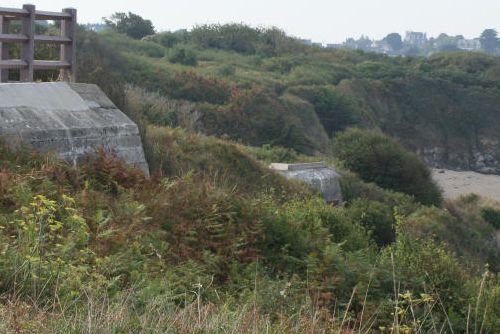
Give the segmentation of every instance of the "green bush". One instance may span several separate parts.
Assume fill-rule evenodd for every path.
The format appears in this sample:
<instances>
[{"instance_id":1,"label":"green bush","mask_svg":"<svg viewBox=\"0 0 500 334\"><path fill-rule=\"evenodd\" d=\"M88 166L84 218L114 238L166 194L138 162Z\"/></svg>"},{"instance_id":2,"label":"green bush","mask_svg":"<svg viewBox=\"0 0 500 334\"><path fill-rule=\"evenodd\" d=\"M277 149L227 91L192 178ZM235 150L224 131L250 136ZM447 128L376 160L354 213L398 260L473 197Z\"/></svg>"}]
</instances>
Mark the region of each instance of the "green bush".
<instances>
[{"instance_id":1,"label":"green bush","mask_svg":"<svg viewBox=\"0 0 500 334\"><path fill-rule=\"evenodd\" d=\"M196 53L192 49L182 46L176 46L170 50L168 56L168 60L172 63L179 63L185 65L192 66L196 66L197 64L197 57Z\"/></svg>"},{"instance_id":2,"label":"green bush","mask_svg":"<svg viewBox=\"0 0 500 334\"><path fill-rule=\"evenodd\" d=\"M447 317L448 325L453 327L456 331L464 332L466 326L467 310L464 306L470 299L475 301L481 289L477 283L470 280L471 276L464 265L459 262L456 256L443 245L431 240L413 235L404 229L408 221L396 212L396 242L382 251L381 266L390 271L393 277L393 283L399 291L408 291L417 295L428 294L432 299L439 300L440 308L446 310L446 314L438 315L443 321L442 316Z\"/></svg>"},{"instance_id":3,"label":"green bush","mask_svg":"<svg viewBox=\"0 0 500 334\"><path fill-rule=\"evenodd\" d=\"M406 223L402 228L405 234L414 239L431 240L452 252L460 259L467 259L467 267L474 271L481 272L486 264L494 271L498 271L500 267L500 259L499 248L492 237L495 233L495 229L483 220L481 214L481 207L477 204L467 204L460 200L448 201L445 204L446 210L442 210L435 207L422 207L409 214L406 219Z\"/></svg>"},{"instance_id":4,"label":"green bush","mask_svg":"<svg viewBox=\"0 0 500 334\"><path fill-rule=\"evenodd\" d=\"M373 182L382 187L412 195L420 202L426 205L440 205L442 198L441 192L437 185L433 182L429 168L414 154L404 149L398 141L377 131L352 128L338 135L333 142L333 154L342 161L347 168L355 172L364 180L368 182Z\"/></svg>"},{"instance_id":5,"label":"green bush","mask_svg":"<svg viewBox=\"0 0 500 334\"><path fill-rule=\"evenodd\" d=\"M189 32L188 40L191 42L206 48L215 48L224 50L228 50L244 54L260 54L268 56L273 56L285 53L295 52L304 50L305 46L292 37L286 35L282 30L275 28L255 28L242 24L213 24L196 26Z\"/></svg>"},{"instance_id":6,"label":"green bush","mask_svg":"<svg viewBox=\"0 0 500 334\"><path fill-rule=\"evenodd\" d=\"M337 133L342 130L357 123L357 112L352 101L348 97L337 94L330 86L299 86L291 89L289 91L303 98L313 104L315 111L319 118L329 137L333 137Z\"/></svg>"},{"instance_id":7,"label":"green bush","mask_svg":"<svg viewBox=\"0 0 500 334\"><path fill-rule=\"evenodd\" d=\"M260 147L249 147L247 150L259 160L268 163L278 162L291 163L297 161L298 155L293 149L276 146L272 146L268 144L265 144Z\"/></svg>"},{"instance_id":8,"label":"green bush","mask_svg":"<svg viewBox=\"0 0 500 334\"><path fill-rule=\"evenodd\" d=\"M500 210L490 207L485 207L481 209L481 214L483 218L487 223L491 224L494 228L499 229L500 229Z\"/></svg>"},{"instance_id":9,"label":"green bush","mask_svg":"<svg viewBox=\"0 0 500 334\"><path fill-rule=\"evenodd\" d=\"M231 86L228 82L215 77L209 77L198 74L193 71L176 72L164 89L168 91L170 96L196 102L206 102L214 104L223 104L229 100L231 96Z\"/></svg>"},{"instance_id":10,"label":"green bush","mask_svg":"<svg viewBox=\"0 0 500 334\"><path fill-rule=\"evenodd\" d=\"M347 210L349 217L355 222L361 225L371 232L372 238L374 239L378 246L383 247L395 241L395 234L393 213L390 207L382 203L363 199L355 199L350 205Z\"/></svg>"},{"instance_id":11,"label":"green bush","mask_svg":"<svg viewBox=\"0 0 500 334\"><path fill-rule=\"evenodd\" d=\"M160 44L165 47L167 48L171 48L180 43L185 41L186 39L186 34L184 31L172 32L166 31L168 32L162 32L158 34L145 37L144 39L150 41Z\"/></svg>"},{"instance_id":12,"label":"green bush","mask_svg":"<svg viewBox=\"0 0 500 334\"><path fill-rule=\"evenodd\" d=\"M217 71L218 73L219 74L223 76L231 76L235 74L236 70L236 69L234 66L226 64L227 65L221 65L223 66L219 67Z\"/></svg>"}]
</instances>

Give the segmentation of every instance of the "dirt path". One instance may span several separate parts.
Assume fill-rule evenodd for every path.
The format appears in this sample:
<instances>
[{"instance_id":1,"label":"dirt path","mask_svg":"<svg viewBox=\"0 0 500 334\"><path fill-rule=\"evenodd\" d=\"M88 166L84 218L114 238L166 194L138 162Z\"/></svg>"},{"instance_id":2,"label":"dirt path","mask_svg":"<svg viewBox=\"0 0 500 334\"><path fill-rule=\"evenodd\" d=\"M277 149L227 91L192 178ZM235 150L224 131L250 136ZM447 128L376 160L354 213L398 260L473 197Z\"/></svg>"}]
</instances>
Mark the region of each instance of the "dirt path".
<instances>
[{"instance_id":1,"label":"dirt path","mask_svg":"<svg viewBox=\"0 0 500 334\"><path fill-rule=\"evenodd\" d=\"M466 171L468 172L459 172L450 170L434 169L433 172L433 176L436 181L443 189L445 198L455 198L461 195L471 193L475 193L481 196L488 197L500 201L500 175L486 175L474 172Z\"/></svg>"}]
</instances>

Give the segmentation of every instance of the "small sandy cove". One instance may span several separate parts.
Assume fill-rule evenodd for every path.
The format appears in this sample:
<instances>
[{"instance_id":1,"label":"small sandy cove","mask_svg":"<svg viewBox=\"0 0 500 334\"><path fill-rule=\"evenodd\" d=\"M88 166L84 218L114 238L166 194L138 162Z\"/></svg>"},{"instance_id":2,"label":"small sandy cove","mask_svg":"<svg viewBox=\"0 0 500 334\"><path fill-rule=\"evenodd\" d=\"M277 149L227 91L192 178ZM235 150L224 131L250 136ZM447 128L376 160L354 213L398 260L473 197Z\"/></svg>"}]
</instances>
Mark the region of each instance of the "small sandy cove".
<instances>
[{"instance_id":1,"label":"small sandy cove","mask_svg":"<svg viewBox=\"0 0 500 334\"><path fill-rule=\"evenodd\" d=\"M496 200L500 201L500 175L487 175L469 171L463 172L441 169L433 169L433 176L436 181L444 191L444 197L447 198L452 199L464 194L473 193Z\"/></svg>"}]
</instances>

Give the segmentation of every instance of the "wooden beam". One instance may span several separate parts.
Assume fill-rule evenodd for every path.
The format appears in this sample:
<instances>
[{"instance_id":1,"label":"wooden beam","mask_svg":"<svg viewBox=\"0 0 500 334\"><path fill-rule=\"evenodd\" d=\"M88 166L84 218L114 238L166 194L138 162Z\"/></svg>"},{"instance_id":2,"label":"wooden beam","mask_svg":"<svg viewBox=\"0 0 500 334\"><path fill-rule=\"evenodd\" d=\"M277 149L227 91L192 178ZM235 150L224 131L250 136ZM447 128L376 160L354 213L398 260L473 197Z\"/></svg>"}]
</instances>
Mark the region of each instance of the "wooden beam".
<instances>
[{"instance_id":1,"label":"wooden beam","mask_svg":"<svg viewBox=\"0 0 500 334\"><path fill-rule=\"evenodd\" d=\"M35 15L35 5L24 5L23 9L27 11L30 14L22 19L22 33L28 37L28 40L22 45L21 56L21 60L27 62L28 66L20 70L20 81L25 82L33 82L34 67L33 69L34 51L34 37Z\"/></svg>"},{"instance_id":2,"label":"wooden beam","mask_svg":"<svg viewBox=\"0 0 500 334\"><path fill-rule=\"evenodd\" d=\"M29 12L24 9L18 9L4 8L0 7L0 16L19 17L25 17L29 15Z\"/></svg>"},{"instance_id":3,"label":"wooden beam","mask_svg":"<svg viewBox=\"0 0 500 334\"><path fill-rule=\"evenodd\" d=\"M71 20L66 20L61 22L61 37L67 38L71 40L71 43L61 45L60 54L60 60L67 62L71 65L67 68L61 69L60 74L60 78L65 81L76 82L76 34L77 10L73 8L66 8L62 11L71 16Z\"/></svg>"},{"instance_id":4,"label":"wooden beam","mask_svg":"<svg viewBox=\"0 0 500 334\"><path fill-rule=\"evenodd\" d=\"M26 68L28 67L28 63L22 60L1 60L0 63L0 69L21 69Z\"/></svg>"},{"instance_id":5,"label":"wooden beam","mask_svg":"<svg viewBox=\"0 0 500 334\"><path fill-rule=\"evenodd\" d=\"M68 68L72 65L70 63L63 61L56 61L38 60L34 60L33 65L34 69L38 70L59 69L64 68ZM24 68L28 67L28 62L21 60L12 59L10 60L4 60L0 61L0 68L5 69L15 69Z\"/></svg>"},{"instance_id":6,"label":"wooden beam","mask_svg":"<svg viewBox=\"0 0 500 334\"><path fill-rule=\"evenodd\" d=\"M55 12L41 11L37 11L36 10L35 15L36 20L71 20L72 18L71 14L63 12Z\"/></svg>"},{"instance_id":7,"label":"wooden beam","mask_svg":"<svg viewBox=\"0 0 500 334\"><path fill-rule=\"evenodd\" d=\"M9 53L8 44L4 43L0 40L0 62L9 58ZM0 15L0 34L8 34L9 32L9 20L5 17ZM7 82L8 82L8 79L9 73L8 69L1 69L0 67L0 83Z\"/></svg>"},{"instance_id":8,"label":"wooden beam","mask_svg":"<svg viewBox=\"0 0 500 334\"><path fill-rule=\"evenodd\" d=\"M35 35L35 42L54 43L72 43L72 41L70 38L63 36L58 36L40 35ZM1 34L0 36L0 41L1 39Z\"/></svg>"},{"instance_id":9,"label":"wooden beam","mask_svg":"<svg viewBox=\"0 0 500 334\"><path fill-rule=\"evenodd\" d=\"M28 38L26 35L16 34L12 34L0 33L0 42L24 42L28 40Z\"/></svg>"},{"instance_id":10,"label":"wooden beam","mask_svg":"<svg viewBox=\"0 0 500 334\"><path fill-rule=\"evenodd\" d=\"M70 68L71 64L69 62L63 61L56 61L38 60L34 60L33 65L34 69L38 70L57 69L66 69Z\"/></svg>"}]
</instances>

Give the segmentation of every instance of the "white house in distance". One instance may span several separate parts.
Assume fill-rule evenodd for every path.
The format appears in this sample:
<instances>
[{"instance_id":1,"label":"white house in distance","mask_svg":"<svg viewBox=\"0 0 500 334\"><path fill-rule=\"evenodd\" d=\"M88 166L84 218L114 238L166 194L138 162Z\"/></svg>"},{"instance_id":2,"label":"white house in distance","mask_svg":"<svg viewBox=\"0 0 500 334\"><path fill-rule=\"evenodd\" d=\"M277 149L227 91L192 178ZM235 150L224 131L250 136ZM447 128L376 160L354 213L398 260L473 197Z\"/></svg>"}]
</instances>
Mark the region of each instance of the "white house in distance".
<instances>
[{"instance_id":1,"label":"white house in distance","mask_svg":"<svg viewBox=\"0 0 500 334\"><path fill-rule=\"evenodd\" d=\"M413 45L422 45L426 43L427 41L427 34L422 32L419 32L407 31L406 34L404 41L406 44Z\"/></svg>"},{"instance_id":2,"label":"white house in distance","mask_svg":"<svg viewBox=\"0 0 500 334\"><path fill-rule=\"evenodd\" d=\"M375 52L386 54L390 54L393 51L388 42L384 40L379 40L381 41L373 41L371 47L374 53Z\"/></svg>"},{"instance_id":3,"label":"white house in distance","mask_svg":"<svg viewBox=\"0 0 500 334\"><path fill-rule=\"evenodd\" d=\"M481 49L481 43L479 38L474 38L476 39L462 39L458 40L457 45L458 48L465 51L477 51Z\"/></svg>"}]
</instances>

